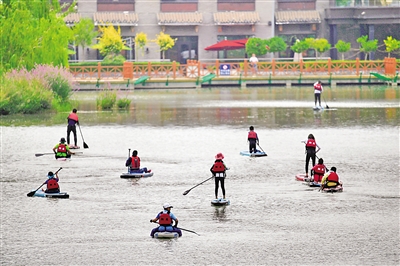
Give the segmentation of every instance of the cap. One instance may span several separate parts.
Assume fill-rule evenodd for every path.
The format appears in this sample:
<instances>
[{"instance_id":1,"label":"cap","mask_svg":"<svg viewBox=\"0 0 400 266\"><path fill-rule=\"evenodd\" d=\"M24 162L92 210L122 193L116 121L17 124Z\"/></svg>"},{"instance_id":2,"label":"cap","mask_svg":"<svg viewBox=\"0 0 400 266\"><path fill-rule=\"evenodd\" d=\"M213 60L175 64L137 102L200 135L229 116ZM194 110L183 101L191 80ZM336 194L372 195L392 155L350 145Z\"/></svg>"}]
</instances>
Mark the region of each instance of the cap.
<instances>
[{"instance_id":1,"label":"cap","mask_svg":"<svg viewBox=\"0 0 400 266\"><path fill-rule=\"evenodd\" d=\"M165 203L163 206L164 209L171 208L173 208L173 206L168 203Z\"/></svg>"},{"instance_id":2,"label":"cap","mask_svg":"<svg viewBox=\"0 0 400 266\"><path fill-rule=\"evenodd\" d=\"M336 170L336 167L331 167L331 169L329 170L336 172L337 168Z\"/></svg>"},{"instance_id":3,"label":"cap","mask_svg":"<svg viewBox=\"0 0 400 266\"><path fill-rule=\"evenodd\" d=\"M222 153L218 153L215 157L215 159L220 160L224 159L224 155Z\"/></svg>"},{"instance_id":4,"label":"cap","mask_svg":"<svg viewBox=\"0 0 400 266\"><path fill-rule=\"evenodd\" d=\"M50 171L49 173L48 171L48 178L52 178L54 175L54 173Z\"/></svg>"},{"instance_id":5,"label":"cap","mask_svg":"<svg viewBox=\"0 0 400 266\"><path fill-rule=\"evenodd\" d=\"M65 138L61 138L60 141L61 143L65 143L66 142Z\"/></svg>"}]
</instances>

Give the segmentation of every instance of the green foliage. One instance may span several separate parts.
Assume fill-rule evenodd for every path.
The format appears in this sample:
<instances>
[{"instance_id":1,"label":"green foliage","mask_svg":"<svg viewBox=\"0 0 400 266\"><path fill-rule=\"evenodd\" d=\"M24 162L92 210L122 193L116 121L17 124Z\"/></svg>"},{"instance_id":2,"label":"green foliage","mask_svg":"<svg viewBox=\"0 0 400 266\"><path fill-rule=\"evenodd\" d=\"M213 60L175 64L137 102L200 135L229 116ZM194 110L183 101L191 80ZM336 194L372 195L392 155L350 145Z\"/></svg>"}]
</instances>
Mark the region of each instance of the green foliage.
<instances>
[{"instance_id":1,"label":"green foliage","mask_svg":"<svg viewBox=\"0 0 400 266\"><path fill-rule=\"evenodd\" d=\"M116 92L111 90L112 89L104 89L98 96L96 99L96 103L98 108L104 110L109 110L113 108L116 102L117 94Z\"/></svg>"},{"instance_id":2,"label":"green foliage","mask_svg":"<svg viewBox=\"0 0 400 266\"><path fill-rule=\"evenodd\" d=\"M349 42L345 42L341 40L340 40L336 43L335 47L338 51L338 52L342 54L342 60L344 60L344 53L348 52L349 50L350 52L351 47L351 43Z\"/></svg>"},{"instance_id":3,"label":"green foliage","mask_svg":"<svg viewBox=\"0 0 400 266\"><path fill-rule=\"evenodd\" d=\"M105 56L109 55L110 56L115 56L119 54L122 50L130 50L130 48L126 47L126 43L122 40L120 27L119 26L117 30L111 24L105 27L99 26L99 29L101 33L101 37L97 38L98 39L98 43L92 46L93 49L97 49L99 50L101 55Z\"/></svg>"},{"instance_id":4,"label":"green foliage","mask_svg":"<svg viewBox=\"0 0 400 266\"><path fill-rule=\"evenodd\" d=\"M97 33L94 29L95 27L92 20L88 18L83 18L78 22L80 23L75 24L72 30L73 32L74 37L74 41L76 45L81 46L83 52L82 59L84 59L85 47L91 45L93 40L97 35Z\"/></svg>"},{"instance_id":5,"label":"green foliage","mask_svg":"<svg viewBox=\"0 0 400 266\"><path fill-rule=\"evenodd\" d=\"M386 47L386 52L388 52L388 57L390 57L390 53L400 49L400 41L396 39L395 40L392 36L388 36L386 40L384 40L384 43Z\"/></svg>"},{"instance_id":6,"label":"green foliage","mask_svg":"<svg viewBox=\"0 0 400 266\"><path fill-rule=\"evenodd\" d=\"M251 55L253 53L258 56L259 55L265 55L267 52L267 47L266 49L267 41L259 38L253 37L251 38L249 38L246 44L246 48L245 49L247 54Z\"/></svg>"},{"instance_id":7,"label":"green foliage","mask_svg":"<svg viewBox=\"0 0 400 266\"><path fill-rule=\"evenodd\" d=\"M286 50L287 49L287 45L284 40L280 37L276 36L269 39L265 42L268 47L267 51L272 53L276 52L282 52Z\"/></svg>"},{"instance_id":8,"label":"green foliage","mask_svg":"<svg viewBox=\"0 0 400 266\"><path fill-rule=\"evenodd\" d=\"M135 37L135 43L136 47L137 47L142 50L143 53L145 46L146 45L148 41L147 36L148 35L142 32L138 33Z\"/></svg>"},{"instance_id":9,"label":"green foliage","mask_svg":"<svg viewBox=\"0 0 400 266\"><path fill-rule=\"evenodd\" d=\"M117 105L119 109L128 109L131 103L131 100L127 98L121 98L117 100Z\"/></svg>"},{"instance_id":10,"label":"green foliage","mask_svg":"<svg viewBox=\"0 0 400 266\"><path fill-rule=\"evenodd\" d=\"M0 16L0 60L2 63L0 67L0 73L3 73L10 69L25 68L29 70L33 68L35 64L50 64L60 66L68 66L68 56L69 52L68 47L69 42L73 39L72 32L66 25L63 20L63 16L58 15L61 11L57 0L33 0L31 1L12 1L7 5L2 6Z\"/></svg>"},{"instance_id":11,"label":"green foliage","mask_svg":"<svg viewBox=\"0 0 400 266\"><path fill-rule=\"evenodd\" d=\"M372 52L374 52L377 50L378 46L378 40L376 39L372 40L368 40L368 36L366 35L359 37L357 40L358 43L360 43L360 51L365 53L365 58L363 59L367 60L367 56Z\"/></svg>"},{"instance_id":12,"label":"green foliage","mask_svg":"<svg viewBox=\"0 0 400 266\"><path fill-rule=\"evenodd\" d=\"M113 55L107 55L103 60L103 65L122 65L126 60L124 56L120 55L115 56Z\"/></svg>"},{"instance_id":13,"label":"green foliage","mask_svg":"<svg viewBox=\"0 0 400 266\"><path fill-rule=\"evenodd\" d=\"M310 49L310 43L305 40L296 40L295 44L294 44L289 48L296 53L302 53L307 50Z\"/></svg>"},{"instance_id":14,"label":"green foliage","mask_svg":"<svg viewBox=\"0 0 400 266\"><path fill-rule=\"evenodd\" d=\"M165 34L164 32L159 32L161 33L156 35L157 37L155 41L160 48L160 51L162 51L162 59L165 59L165 51L170 49L173 47L174 47L176 39L172 39L169 34Z\"/></svg>"},{"instance_id":15,"label":"green foliage","mask_svg":"<svg viewBox=\"0 0 400 266\"><path fill-rule=\"evenodd\" d=\"M320 39L316 39L312 42L311 47L316 50L319 54L323 53L327 51L331 48L331 46L328 41L327 39L323 38L318 38Z\"/></svg>"}]
</instances>

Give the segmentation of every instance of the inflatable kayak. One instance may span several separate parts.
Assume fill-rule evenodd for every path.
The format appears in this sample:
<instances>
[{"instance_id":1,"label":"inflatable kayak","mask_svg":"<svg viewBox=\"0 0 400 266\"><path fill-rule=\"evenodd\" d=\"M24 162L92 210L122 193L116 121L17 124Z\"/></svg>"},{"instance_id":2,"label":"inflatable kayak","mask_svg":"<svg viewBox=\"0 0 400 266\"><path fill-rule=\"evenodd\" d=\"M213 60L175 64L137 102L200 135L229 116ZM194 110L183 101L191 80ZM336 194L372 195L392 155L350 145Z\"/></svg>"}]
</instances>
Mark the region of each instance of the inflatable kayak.
<instances>
[{"instance_id":1,"label":"inflatable kayak","mask_svg":"<svg viewBox=\"0 0 400 266\"><path fill-rule=\"evenodd\" d=\"M148 173L144 172L132 173L126 172L128 173L124 173L119 176L122 178L145 178L153 176L153 172L146 172Z\"/></svg>"},{"instance_id":2,"label":"inflatable kayak","mask_svg":"<svg viewBox=\"0 0 400 266\"><path fill-rule=\"evenodd\" d=\"M219 198L220 199L215 199L211 201L211 205L216 206L223 206L230 205L230 201L229 199L225 199Z\"/></svg>"},{"instance_id":3,"label":"inflatable kayak","mask_svg":"<svg viewBox=\"0 0 400 266\"><path fill-rule=\"evenodd\" d=\"M261 157L266 156L268 155L264 152L257 150L256 153L251 153L248 151L242 151L241 150L240 155L244 156L255 157Z\"/></svg>"},{"instance_id":4,"label":"inflatable kayak","mask_svg":"<svg viewBox=\"0 0 400 266\"><path fill-rule=\"evenodd\" d=\"M39 189L34 193L32 197L38 197L55 198L69 198L69 194L67 192L51 193L46 193L43 191ZM31 192L33 192L32 190Z\"/></svg>"},{"instance_id":5,"label":"inflatable kayak","mask_svg":"<svg viewBox=\"0 0 400 266\"><path fill-rule=\"evenodd\" d=\"M176 232L171 232L166 231L162 232L158 232L154 233L154 238L166 239L177 238L178 238L179 234Z\"/></svg>"},{"instance_id":6,"label":"inflatable kayak","mask_svg":"<svg viewBox=\"0 0 400 266\"><path fill-rule=\"evenodd\" d=\"M332 193L339 192L343 192L343 184L341 184L335 187L326 187L322 189L321 188L321 192Z\"/></svg>"}]
</instances>

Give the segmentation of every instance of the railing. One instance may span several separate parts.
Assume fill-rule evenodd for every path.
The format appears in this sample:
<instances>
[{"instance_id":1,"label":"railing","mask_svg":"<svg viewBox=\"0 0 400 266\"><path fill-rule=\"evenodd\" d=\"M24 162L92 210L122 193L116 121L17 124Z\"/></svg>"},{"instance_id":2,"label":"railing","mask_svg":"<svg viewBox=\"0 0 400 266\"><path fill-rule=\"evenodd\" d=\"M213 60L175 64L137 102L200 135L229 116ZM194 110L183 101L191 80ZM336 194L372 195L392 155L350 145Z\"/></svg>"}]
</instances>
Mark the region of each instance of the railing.
<instances>
[{"instance_id":1,"label":"railing","mask_svg":"<svg viewBox=\"0 0 400 266\"><path fill-rule=\"evenodd\" d=\"M237 77L241 76L246 77L253 75L249 61L222 63L217 60L213 62L204 62L188 60L187 64L180 64L173 62L170 64L158 64L154 62L149 62L146 64L136 64L131 62L127 62L122 66L104 66L99 62L97 66L70 66L69 69L74 78L81 80L107 80L130 79L136 79L142 76L148 76L154 79L195 79L213 73L218 77ZM375 72L385 74L388 62L386 60L364 61L359 59L352 61L333 61L329 59L325 61L314 61L284 62L272 60L271 62L259 62L257 66L257 77L312 75L359 75L362 73ZM393 76L396 71L400 73L400 61L392 61L390 62Z\"/></svg>"}]
</instances>

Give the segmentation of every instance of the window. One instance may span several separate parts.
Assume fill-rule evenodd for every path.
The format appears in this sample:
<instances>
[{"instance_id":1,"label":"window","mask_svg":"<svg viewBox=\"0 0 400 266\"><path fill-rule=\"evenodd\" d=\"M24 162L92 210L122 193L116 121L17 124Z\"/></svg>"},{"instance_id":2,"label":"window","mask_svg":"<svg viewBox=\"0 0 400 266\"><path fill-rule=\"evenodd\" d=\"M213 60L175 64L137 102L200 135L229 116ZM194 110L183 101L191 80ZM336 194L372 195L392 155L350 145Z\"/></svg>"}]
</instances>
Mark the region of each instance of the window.
<instances>
[{"instance_id":1,"label":"window","mask_svg":"<svg viewBox=\"0 0 400 266\"><path fill-rule=\"evenodd\" d=\"M135 0L97 0L97 11L100 12L109 12L128 11L135 11Z\"/></svg>"},{"instance_id":2,"label":"window","mask_svg":"<svg viewBox=\"0 0 400 266\"><path fill-rule=\"evenodd\" d=\"M220 11L255 11L255 0L218 0L217 6L217 10Z\"/></svg>"},{"instance_id":3,"label":"window","mask_svg":"<svg viewBox=\"0 0 400 266\"><path fill-rule=\"evenodd\" d=\"M171 36L172 39L177 38L177 42L176 40L174 47L166 51L165 56L166 59L170 59L171 63L173 61L179 62L182 64L186 64L187 60L198 60L198 36Z\"/></svg>"}]
</instances>

